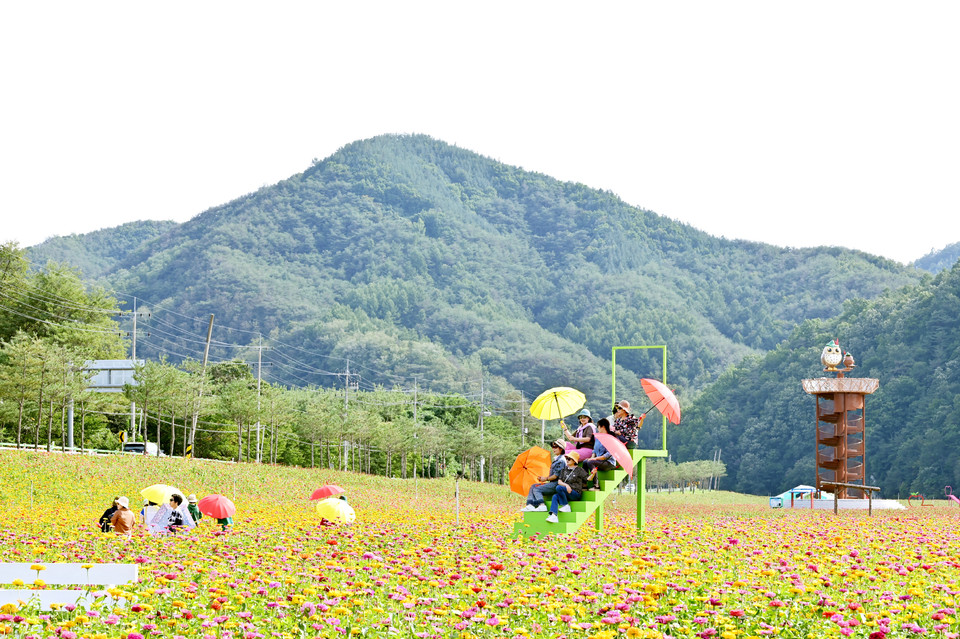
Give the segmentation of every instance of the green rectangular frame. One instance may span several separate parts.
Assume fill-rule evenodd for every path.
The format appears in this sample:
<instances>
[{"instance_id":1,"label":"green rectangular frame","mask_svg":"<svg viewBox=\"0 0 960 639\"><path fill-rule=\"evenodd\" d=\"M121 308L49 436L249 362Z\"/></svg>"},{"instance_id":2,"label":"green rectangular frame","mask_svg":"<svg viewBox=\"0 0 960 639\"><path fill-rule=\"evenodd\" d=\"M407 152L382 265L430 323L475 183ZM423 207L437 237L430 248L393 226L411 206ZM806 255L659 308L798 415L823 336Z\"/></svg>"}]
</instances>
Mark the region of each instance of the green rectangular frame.
<instances>
[{"instance_id":1,"label":"green rectangular frame","mask_svg":"<svg viewBox=\"0 0 960 639\"><path fill-rule=\"evenodd\" d=\"M637 475L637 528L643 531L646 525L645 500L646 457L667 457L667 446L666 442L667 426L667 418L662 415L662 448L658 450L642 450L643 455L637 465L636 471ZM612 390L611 406L616 402L616 356L618 350L635 350L662 349L662 383L667 384L667 345L650 345L648 346L621 346L612 348L612 380L611 384ZM598 519L598 528L600 523Z\"/></svg>"}]
</instances>

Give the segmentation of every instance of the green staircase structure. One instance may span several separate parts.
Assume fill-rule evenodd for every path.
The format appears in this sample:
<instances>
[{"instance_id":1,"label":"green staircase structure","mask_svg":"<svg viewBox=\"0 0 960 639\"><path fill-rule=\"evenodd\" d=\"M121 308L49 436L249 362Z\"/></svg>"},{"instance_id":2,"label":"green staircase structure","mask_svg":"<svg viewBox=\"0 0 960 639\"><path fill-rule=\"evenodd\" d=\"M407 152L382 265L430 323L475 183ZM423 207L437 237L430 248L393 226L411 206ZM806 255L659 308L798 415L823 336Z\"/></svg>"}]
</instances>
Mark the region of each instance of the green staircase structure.
<instances>
[{"instance_id":1,"label":"green staircase structure","mask_svg":"<svg viewBox=\"0 0 960 639\"><path fill-rule=\"evenodd\" d=\"M619 484L627 475L626 470L619 468L598 473L600 489L595 491L585 491L581 500L569 502L572 511L558 513L558 523L549 523L545 520L549 512L524 512L522 520L515 524L513 537L549 534L574 534L593 514L596 530L603 530L603 505L607 497L614 492ZM639 529L644 530L646 521L645 510L645 497L646 459L650 457L667 457L667 449L645 450L635 449L630 451L634 461L638 487L637 496L637 524Z\"/></svg>"}]
</instances>

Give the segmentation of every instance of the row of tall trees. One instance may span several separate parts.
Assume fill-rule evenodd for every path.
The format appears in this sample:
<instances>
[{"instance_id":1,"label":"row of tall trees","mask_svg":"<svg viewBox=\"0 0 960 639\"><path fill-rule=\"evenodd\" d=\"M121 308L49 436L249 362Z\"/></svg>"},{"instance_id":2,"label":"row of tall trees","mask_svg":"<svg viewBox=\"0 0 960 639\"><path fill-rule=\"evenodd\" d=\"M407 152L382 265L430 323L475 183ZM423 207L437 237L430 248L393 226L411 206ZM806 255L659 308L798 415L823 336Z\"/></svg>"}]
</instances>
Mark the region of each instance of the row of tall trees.
<instances>
[{"instance_id":1,"label":"row of tall trees","mask_svg":"<svg viewBox=\"0 0 960 639\"><path fill-rule=\"evenodd\" d=\"M91 392L89 360L124 358L127 338L116 322L122 313L117 301L99 288L85 286L77 271L53 264L31 272L22 250L10 243L0 249L0 439L22 447L65 450L72 443L77 449L120 449L122 439L156 442L162 455L188 455L222 460L319 466L405 478L460 473L468 479L504 482L516 456L523 448L549 441L559 432L540 433L540 423L527 416L529 408L524 395L488 374L488 387L496 389L496 408L465 395L417 388L334 389L317 387L291 388L259 381L240 359L203 366L194 359L173 363L162 358L137 364L133 382L121 393ZM535 424L532 436L524 427Z\"/></svg>"},{"instance_id":2,"label":"row of tall trees","mask_svg":"<svg viewBox=\"0 0 960 639\"><path fill-rule=\"evenodd\" d=\"M104 422L99 416L88 421L88 416L99 415L108 403L104 398L87 390L89 375L83 368L85 360L123 356L124 346L115 318L120 312L116 301L101 288L85 286L77 271L61 265L52 264L40 271L31 271L24 251L14 243L0 244L0 397L0 420L6 440L48 449L65 446L70 411L78 412L79 438L106 445L95 424ZM90 433L85 430L88 424L93 427Z\"/></svg>"},{"instance_id":3,"label":"row of tall trees","mask_svg":"<svg viewBox=\"0 0 960 639\"><path fill-rule=\"evenodd\" d=\"M348 391L319 388L290 389L256 380L244 362L218 363L203 372L197 362L189 360L179 367L162 360L139 364L134 377L137 384L127 386L126 397L138 406L138 417L131 437L156 441L165 454L185 455L194 413L198 415L193 454L199 456L248 462L283 463L345 469L398 477L433 476L448 472L459 472L478 480L483 466L483 478L501 482L524 442L518 419L502 415L484 415L482 431L480 425L480 406L460 396L419 391L415 394L401 390ZM201 397L200 387L207 389ZM518 402L514 414L521 410Z\"/></svg>"},{"instance_id":4,"label":"row of tall trees","mask_svg":"<svg viewBox=\"0 0 960 639\"><path fill-rule=\"evenodd\" d=\"M718 489L720 480L726 476L726 466L722 461L702 460L677 463L661 458L657 458L648 461L646 483L649 489L673 491L678 489L682 492L689 490L694 491L698 488L703 489Z\"/></svg>"}]
</instances>

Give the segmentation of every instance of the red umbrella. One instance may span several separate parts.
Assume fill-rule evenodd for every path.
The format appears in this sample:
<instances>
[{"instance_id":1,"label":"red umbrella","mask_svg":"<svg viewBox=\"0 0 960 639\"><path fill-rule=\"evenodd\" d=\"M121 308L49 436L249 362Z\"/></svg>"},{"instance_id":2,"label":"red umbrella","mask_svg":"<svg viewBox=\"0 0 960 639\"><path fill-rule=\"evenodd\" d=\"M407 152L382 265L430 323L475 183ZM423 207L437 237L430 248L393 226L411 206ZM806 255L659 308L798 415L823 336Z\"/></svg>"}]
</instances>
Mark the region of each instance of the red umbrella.
<instances>
[{"instance_id":1,"label":"red umbrella","mask_svg":"<svg viewBox=\"0 0 960 639\"><path fill-rule=\"evenodd\" d=\"M345 492L345 490L339 486L335 485L325 485L315 490L314 490L310 497L310 500L319 500L334 496Z\"/></svg>"},{"instance_id":2,"label":"red umbrella","mask_svg":"<svg viewBox=\"0 0 960 639\"><path fill-rule=\"evenodd\" d=\"M641 383L643 389L648 397L653 403L652 408L657 408L668 420L674 424L679 424L681 419L681 412L678 400L672 391L661 382L650 378L642 378ZM649 408L644 414L650 410Z\"/></svg>"},{"instance_id":3,"label":"red umbrella","mask_svg":"<svg viewBox=\"0 0 960 639\"><path fill-rule=\"evenodd\" d=\"M611 435L603 433L598 433L595 436L608 451L611 452L616 461L626 470L631 478L633 477L634 462L626 446L615 437Z\"/></svg>"},{"instance_id":4,"label":"red umbrella","mask_svg":"<svg viewBox=\"0 0 960 639\"><path fill-rule=\"evenodd\" d=\"M206 496L199 500L198 505L200 512L213 518L222 519L233 516L236 511L236 507L230 499L222 495L216 494L212 494Z\"/></svg>"}]
</instances>

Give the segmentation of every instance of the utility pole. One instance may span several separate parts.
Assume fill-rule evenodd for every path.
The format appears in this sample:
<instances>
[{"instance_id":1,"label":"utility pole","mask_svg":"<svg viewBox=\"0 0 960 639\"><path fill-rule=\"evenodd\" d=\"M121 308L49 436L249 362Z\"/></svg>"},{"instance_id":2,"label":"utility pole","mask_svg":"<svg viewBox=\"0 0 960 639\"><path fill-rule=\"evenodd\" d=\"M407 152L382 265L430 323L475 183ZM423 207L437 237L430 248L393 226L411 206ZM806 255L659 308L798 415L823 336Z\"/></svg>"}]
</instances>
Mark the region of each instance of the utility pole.
<instances>
[{"instance_id":1,"label":"utility pole","mask_svg":"<svg viewBox=\"0 0 960 639\"><path fill-rule=\"evenodd\" d=\"M521 399L520 406L521 424L522 446L524 449L526 446L525 440L526 432L525 424L524 395L521 389Z\"/></svg>"},{"instance_id":2,"label":"utility pole","mask_svg":"<svg viewBox=\"0 0 960 639\"><path fill-rule=\"evenodd\" d=\"M262 427L260 419L261 404L262 356L262 334L258 334L258 355L257 378L257 422L256 426L257 438L257 448L256 463L262 463L262 452L263 444Z\"/></svg>"},{"instance_id":3,"label":"utility pole","mask_svg":"<svg viewBox=\"0 0 960 639\"><path fill-rule=\"evenodd\" d=\"M418 411L418 387L417 378L415 375L414 379L415 383L414 392L414 415L413 436L416 441L417 437ZM414 458L413 463L413 471L415 483L416 488L417 476L417 459L416 455L417 451L415 445L413 453Z\"/></svg>"},{"instance_id":4,"label":"utility pole","mask_svg":"<svg viewBox=\"0 0 960 639\"><path fill-rule=\"evenodd\" d=\"M137 299L134 295L133 299L132 324L131 363L135 368L137 360L136 350L137 342L137 321L138 317L141 313L137 311ZM136 403L131 401L130 424L131 434L133 438L132 441L136 441ZM143 314L149 318L150 312Z\"/></svg>"},{"instance_id":5,"label":"utility pole","mask_svg":"<svg viewBox=\"0 0 960 639\"><path fill-rule=\"evenodd\" d=\"M133 321L132 340L131 365L135 367L136 363L136 347L137 323L136 296L133 299ZM136 441L135 431L136 419L136 405L135 401L131 401L130 411L130 430L133 437L132 441Z\"/></svg>"},{"instance_id":6,"label":"utility pole","mask_svg":"<svg viewBox=\"0 0 960 639\"><path fill-rule=\"evenodd\" d=\"M345 387L344 407L343 420L343 428L342 432L347 432L346 428L347 424L349 397L350 380L349 359L346 360ZM346 438L343 442L342 467L342 471L346 471L347 467L347 459L350 443Z\"/></svg>"},{"instance_id":7,"label":"utility pole","mask_svg":"<svg viewBox=\"0 0 960 639\"><path fill-rule=\"evenodd\" d=\"M481 376L480 383L481 387L480 404L480 429L482 446L484 439L484 397L483 374L481 368ZM485 456L481 453L480 464L480 480L483 484L485 475Z\"/></svg>"},{"instance_id":8,"label":"utility pole","mask_svg":"<svg viewBox=\"0 0 960 639\"><path fill-rule=\"evenodd\" d=\"M208 331L202 363L200 384L197 399L192 417L192 424L190 437L186 456L188 459L192 457L199 414L203 391L205 378L205 371L208 359L209 349L212 336L212 331L214 320L214 314L211 314L209 322Z\"/></svg>"}]
</instances>

